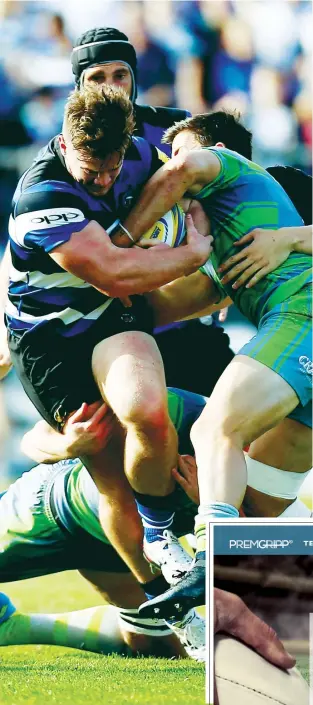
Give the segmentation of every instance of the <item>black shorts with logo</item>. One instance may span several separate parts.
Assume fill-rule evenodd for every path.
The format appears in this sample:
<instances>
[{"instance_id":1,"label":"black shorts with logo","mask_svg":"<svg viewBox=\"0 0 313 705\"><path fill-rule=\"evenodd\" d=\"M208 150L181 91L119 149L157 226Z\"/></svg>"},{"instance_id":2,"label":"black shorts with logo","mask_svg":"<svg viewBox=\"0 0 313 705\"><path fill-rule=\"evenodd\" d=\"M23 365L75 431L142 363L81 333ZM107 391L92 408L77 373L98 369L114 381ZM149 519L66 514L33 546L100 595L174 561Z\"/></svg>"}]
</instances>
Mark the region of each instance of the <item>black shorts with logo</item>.
<instances>
[{"instance_id":1,"label":"black shorts with logo","mask_svg":"<svg viewBox=\"0 0 313 705\"><path fill-rule=\"evenodd\" d=\"M50 321L20 335L12 331L8 331L8 341L13 364L26 393L44 419L57 430L61 430L62 425L68 414L80 407L83 402L92 403L100 398L100 393L93 376L91 363L93 350L99 342L119 333L131 331L139 331L152 334L153 326L153 314L144 296L132 296L132 308L125 308L119 299L115 299L88 331L73 337L63 337L58 330L60 322Z\"/></svg>"}]
</instances>

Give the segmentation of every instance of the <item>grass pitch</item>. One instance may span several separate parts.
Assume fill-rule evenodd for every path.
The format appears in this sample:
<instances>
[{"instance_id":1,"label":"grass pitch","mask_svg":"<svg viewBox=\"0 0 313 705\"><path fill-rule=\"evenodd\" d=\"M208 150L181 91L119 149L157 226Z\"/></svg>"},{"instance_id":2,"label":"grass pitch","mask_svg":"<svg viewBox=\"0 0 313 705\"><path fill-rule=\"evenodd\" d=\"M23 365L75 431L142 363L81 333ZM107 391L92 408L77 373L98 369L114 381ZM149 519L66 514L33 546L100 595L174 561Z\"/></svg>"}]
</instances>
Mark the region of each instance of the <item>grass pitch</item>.
<instances>
[{"instance_id":1,"label":"grass pitch","mask_svg":"<svg viewBox=\"0 0 313 705\"><path fill-rule=\"evenodd\" d=\"M98 705L204 705L204 666L195 662L148 658L133 659L117 656L104 656L54 646L17 646L0 648L0 705L85 705L89 703ZM7 593L21 612L57 612L81 609L99 604L99 598L96 593L77 573L71 572L20 582L0 585L0 590Z\"/></svg>"},{"instance_id":2,"label":"grass pitch","mask_svg":"<svg viewBox=\"0 0 313 705\"><path fill-rule=\"evenodd\" d=\"M192 661L173 661L165 659L143 658L136 660L118 656L104 656L53 646L18 646L0 648L0 705L86 705L90 703L94 705L205 705L204 684L204 666ZM6 592L21 612L59 612L81 609L99 604L99 598L94 590L75 571L14 583L0 584L0 591ZM304 678L309 681L309 667L308 656L298 656L297 664Z\"/></svg>"}]
</instances>

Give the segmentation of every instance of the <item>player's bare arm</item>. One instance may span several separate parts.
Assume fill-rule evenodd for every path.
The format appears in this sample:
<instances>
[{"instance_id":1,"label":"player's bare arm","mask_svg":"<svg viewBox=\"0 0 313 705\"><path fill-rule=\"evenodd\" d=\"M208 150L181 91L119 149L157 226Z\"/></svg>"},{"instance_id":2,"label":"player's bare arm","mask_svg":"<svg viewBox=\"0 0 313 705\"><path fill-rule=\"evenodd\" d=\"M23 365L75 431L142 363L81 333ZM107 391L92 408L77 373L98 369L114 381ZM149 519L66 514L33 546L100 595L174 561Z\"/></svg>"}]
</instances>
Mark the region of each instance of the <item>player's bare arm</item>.
<instances>
[{"instance_id":1,"label":"player's bare arm","mask_svg":"<svg viewBox=\"0 0 313 705\"><path fill-rule=\"evenodd\" d=\"M21 446L23 452L38 463L55 463L61 460L77 457L84 454L91 455L98 452L107 444L111 437L113 428L116 422L114 415L107 405L99 401L89 405L85 403L71 415L65 425L62 433L58 432L46 422L42 420L36 423L34 427L23 436Z\"/></svg>"},{"instance_id":2,"label":"player's bare arm","mask_svg":"<svg viewBox=\"0 0 313 705\"><path fill-rule=\"evenodd\" d=\"M312 255L312 247L313 225L305 225L307 226L297 227L281 228L280 231L283 237L288 239L288 233L292 243L291 251Z\"/></svg>"},{"instance_id":3,"label":"player's bare arm","mask_svg":"<svg viewBox=\"0 0 313 705\"><path fill-rule=\"evenodd\" d=\"M164 251L154 248L154 252L137 249L124 250L115 246L111 241L105 230L95 221L90 221L86 227L79 232L73 233L69 241L56 248L50 253L52 258L64 269L76 275L110 297L121 297L131 294L140 294L163 285L174 279L197 270L208 258L210 251L210 241L202 236L194 229L187 238L187 245L182 248L169 249L164 258Z\"/></svg>"},{"instance_id":4,"label":"player's bare arm","mask_svg":"<svg viewBox=\"0 0 313 705\"><path fill-rule=\"evenodd\" d=\"M232 288L236 289L245 284L249 289L284 262L292 252L312 255L312 225L293 227L284 227L277 230L256 228L233 244L237 247L247 246L224 262L218 270L223 276L222 285L234 281Z\"/></svg>"},{"instance_id":5,"label":"player's bare arm","mask_svg":"<svg viewBox=\"0 0 313 705\"><path fill-rule=\"evenodd\" d=\"M222 167L216 154L208 150L199 149L175 156L156 172L144 187L136 204L123 224L131 234L134 240L138 240L144 233L178 201L183 198L185 194L195 195L207 184L217 177Z\"/></svg>"},{"instance_id":6,"label":"player's bare arm","mask_svg":"<svg viewBox=\"0 0 313 705\"><path fill-rule=\"evenodd\" d=\"M220 294L212 278L198 270L189 276L179 278L162 287L146 294L148 300L154 311L155 321L155 326L165 325L177 321L209 314L232 304L230 297L222 299ZM196 232L191 216L186 216L187 232L189 236L193 231Z\"/></svg>"},{"instance_id":7,"label":"player's bare arm","mask_svg":"<svg viewBox=\"0 0 313 705\"><path fill-rule=\"evenodd\" d=\"M159 289L146 294L149 304L154 308L155 322L155 326L165 325L174 322L211 314L227 306L231 305L232 301L229 297L220 300L220 296L212 279L198 271L191 275L178 279Z\"/></svg>"}]
</instances>

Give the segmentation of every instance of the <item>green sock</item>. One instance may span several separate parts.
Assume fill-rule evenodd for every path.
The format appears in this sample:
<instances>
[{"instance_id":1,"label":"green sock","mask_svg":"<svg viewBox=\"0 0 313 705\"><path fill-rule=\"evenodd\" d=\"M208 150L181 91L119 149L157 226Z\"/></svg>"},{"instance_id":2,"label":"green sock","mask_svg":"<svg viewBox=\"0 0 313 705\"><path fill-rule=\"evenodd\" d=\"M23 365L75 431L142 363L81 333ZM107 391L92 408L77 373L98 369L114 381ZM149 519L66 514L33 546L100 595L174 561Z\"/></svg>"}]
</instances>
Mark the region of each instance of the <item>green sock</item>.
<instances>
[{"instance_id":1,"label":"green sock","mask_svg":"<svg viewBox=\"0 0 313 705\"><path fill-rule=\"evenodd\" d=\"M114 608L107 606L100 606L68 613L54 614L24 614L16 612L0 625L0 646L35 644L47 644L68 647L100 653L121 653L124 645L118 626L118 613Z\"/></svg>"}]
</instances>

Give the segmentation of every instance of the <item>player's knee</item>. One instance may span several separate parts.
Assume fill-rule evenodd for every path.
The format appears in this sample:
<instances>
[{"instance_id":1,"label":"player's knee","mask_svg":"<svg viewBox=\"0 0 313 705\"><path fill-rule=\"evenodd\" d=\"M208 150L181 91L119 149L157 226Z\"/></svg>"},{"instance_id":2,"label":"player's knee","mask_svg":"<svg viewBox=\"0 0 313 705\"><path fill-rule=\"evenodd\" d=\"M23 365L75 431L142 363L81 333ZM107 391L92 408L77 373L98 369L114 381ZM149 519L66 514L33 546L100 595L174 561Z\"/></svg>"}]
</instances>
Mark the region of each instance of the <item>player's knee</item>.
<instances>
[{"instance_id":1,"label":"player's knee","mask_svg":"<svg viewBox=\"0 0 313 705\"><path fill-rule=\"evenodd\" d=\"M129 403L124 405L122 417L122 422L127 426L133 426L147 433L149 432L168 433L169 421L167 401L162 393L152 390L147 390L147 394L134 396L129 401Z\"/></svg>"},{"instance_id":2,"label":"player's knee","mask_svg":"<svg viewBox=\"0 0 313 705\"><path fill-rule=\"evenodd\" d=\"M196 449L197 444L204 440L205 440L209 443L215 442L221 442L224 440L228 440L239 445L244 445L244 429L240 427L240 425L234 415L229 415L219 414L217 410L212 408L210 414L206 409L206 413L201 415L193 425L191 429L190 437L193 445Z\"/></svg>"}]
</instances>

